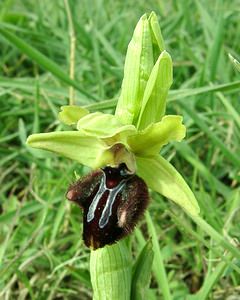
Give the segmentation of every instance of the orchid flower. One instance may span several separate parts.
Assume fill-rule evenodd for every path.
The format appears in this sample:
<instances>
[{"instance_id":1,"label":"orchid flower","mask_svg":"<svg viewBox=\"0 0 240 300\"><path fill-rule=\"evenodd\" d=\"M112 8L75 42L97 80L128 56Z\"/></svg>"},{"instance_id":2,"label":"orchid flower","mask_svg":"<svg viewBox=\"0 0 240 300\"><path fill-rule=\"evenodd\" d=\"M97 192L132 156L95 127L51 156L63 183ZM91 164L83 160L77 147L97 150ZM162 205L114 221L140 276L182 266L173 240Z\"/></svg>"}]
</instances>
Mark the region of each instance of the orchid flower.
<instances>
[{"instance_id":1,"label":"orchid flower","mask_svg":"<svg viewBox=\"0 0 240 300\"><path fill-rule=\"evenodd\" d=\"M182 116L176 115L165 115L167 95L172 82L172 60L165 48L155 13L151 13L149 17L145 15L140 19L136 27L131 41L128 47L124 70L124 77L120 95L114 115L100 112L90 112L86 109L78 106L62 106L59 115L60 121L75 128L74 130L35 134L29 136L26 143L32 147L51 151L76 161L93 169L93 175L84 179L84 189L93 189L91 176L100 176L97 170L120 170L120 166L124 166L127 176L135 176L137 185L145 186L173 201L183 208L188 214L195 215L199 214L199 207L193 193L179 172L164 158L159 153L163 146L172 141L180 141L185 137L186 129L182 122ZM100 196L93 195L85 215L88 221L93 219L94 211L89 210L97 207ZM67 196L70 200L74 200L75 193L79 192L78 185L73 185L69 190ZM99 244L92 241L93 235L86 244L95 248L101 247L111 242ZM109 205L107 219L113 214ZM118 219L118 226L123 218L123 213ZM107 218L104 222L102 215L102 224L106 224ZM118 183L119 191L122 178ZM113 242L122 237L118 236ZM145 210L146 204L142 204ZM144 209L140 210L142 215ZM84 208L83 203L79 204ZM135 226L136 221L132 220Z\"/></svg>"}]
</instances>

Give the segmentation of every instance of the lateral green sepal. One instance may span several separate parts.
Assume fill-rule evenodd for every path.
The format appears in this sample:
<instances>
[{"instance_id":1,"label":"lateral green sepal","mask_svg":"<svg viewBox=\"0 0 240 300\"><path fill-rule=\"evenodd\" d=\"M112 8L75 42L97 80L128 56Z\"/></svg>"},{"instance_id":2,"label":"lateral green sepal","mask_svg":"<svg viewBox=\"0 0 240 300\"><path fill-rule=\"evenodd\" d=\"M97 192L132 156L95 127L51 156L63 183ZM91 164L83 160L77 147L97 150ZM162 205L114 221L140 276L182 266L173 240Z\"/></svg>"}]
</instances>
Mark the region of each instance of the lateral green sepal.
<instances>
[{"instance_id":1,"label":"lateral green sepal","mask_svg":"<svg viewBox=\"0 0 240 300\"><path fill-rule=\"evenodd\" d=\"M77 131L64 131L62 132L57 132L34 134L29 136L27 140L27 144L31 147L51 151L69 158L79 162L89 167L94 168L99 167L99 161L107 147L104 142L99 139L95 137L90 137L83 134Z\"/></svg>"},{"instance_id":2,"label":"lateral green sepal","mask_svg":"<svg viewBox=\"0 0 240 300\"><path fill-rule=\"evenodd\" d=\"M173 166L169 162L159 155L151 157L136 157L137 167L137 172L139 176L143 178L149 187L153 190L172 200L180 206L188 213L191 215L197 215L200 210L196 199L193 193L183 178Z\"/></svg>"},{"instance_id":3,"label":"lateral green sepal","mask_svg":"<svg viewBox=\"0 0 240 300\"><path fill-rule=\"evenodd\" d=\"M77 131L64 131L60 132L43 133L30 135L27 140L27 144L32 147L35 148L51 151L77 161L82 164L94 169L109 165L116 168L120 163L125 163L131 173L135 173L136 169L136 164L134 155L128 151L124 144L115 142L114 140L106 142L107 141L94 137L88 136L81 132Z\"/></svg>"}]
</instances>

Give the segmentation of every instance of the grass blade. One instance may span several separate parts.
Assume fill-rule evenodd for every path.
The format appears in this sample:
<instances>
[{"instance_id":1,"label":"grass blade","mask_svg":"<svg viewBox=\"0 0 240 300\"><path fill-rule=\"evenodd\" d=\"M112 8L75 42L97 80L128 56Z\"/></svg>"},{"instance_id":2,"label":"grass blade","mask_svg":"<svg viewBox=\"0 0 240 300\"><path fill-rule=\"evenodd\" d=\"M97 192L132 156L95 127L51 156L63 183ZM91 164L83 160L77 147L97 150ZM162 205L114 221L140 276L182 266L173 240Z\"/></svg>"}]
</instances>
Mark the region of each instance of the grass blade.
<instances>
[{"instance_id":1,"label":"grass blade","mask_svg":"<svg viewBox=\"0 0 240 300\"><path fill-rule=\"evenodd\" d=\"M97 99L92 95L91 95L84 90L76 81L71 79L57 64L48 58L46 56L36 49L29 45L22 39L18 37L13 33L7 30L2 27L0 27L0 33L12 44L17 47L20 51L26 55L38 64L44 69L50 72L58 78L67 84L74 87L75 88L81 93L86 96L90 99Z\"/></svg>"},{"instance_id":2,"label":"grass blade","mask_svg":"<svg viewBox=\"0 0 240 300\"><path fill-rule=\"evenodd\" d=\"M166 300L171 300L172 298L169 287L166 271L164 266L162 254L160 249L156 232L150 215L148 211L146 213L146 220L150 236L152 237L152 241L154 253L154 260L153 264L154 274L155 274L158 285L161 289L163 295L163 299Z\"/></svg>"},{"instance_id":3,"label":"grass blade","mask_svg":"<svg viewBox=\"0 0 240 300\"><path fill-rule=\"evenodd\" d=\"M211 131L209 129L208 125L202 121L202 120L198 114L186 104L181 101L179 104L187 113L194 121L199 128L201 128L202 131L206 133L206 134L213 142L215 144L220 148L222 152L226 157L231 162L239 167L240 167L240 158L227 148L223 142Z\"/></svg>"}]
</instances>

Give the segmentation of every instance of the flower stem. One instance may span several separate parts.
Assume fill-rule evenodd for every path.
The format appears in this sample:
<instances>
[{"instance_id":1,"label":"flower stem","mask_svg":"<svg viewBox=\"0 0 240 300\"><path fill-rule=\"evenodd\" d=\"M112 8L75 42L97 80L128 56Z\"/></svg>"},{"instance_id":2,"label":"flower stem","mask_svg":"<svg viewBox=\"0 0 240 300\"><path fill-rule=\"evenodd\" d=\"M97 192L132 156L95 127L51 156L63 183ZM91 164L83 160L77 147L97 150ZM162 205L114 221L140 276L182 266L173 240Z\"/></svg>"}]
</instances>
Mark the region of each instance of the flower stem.
<instances>
[{"instance_id":1,"label":"flower stem","mask_svg":"<svg viewBox=\"0 0 240 300\"><path fill-rule=\"evenodd\" d=\"M106 246L91 252L90 259L90 272L93 291L93 300L130 300L132 265L131 254L129 248L127 247L126 240L122 240L117 243L111 246Z\"/></svg>"}]
</instances>

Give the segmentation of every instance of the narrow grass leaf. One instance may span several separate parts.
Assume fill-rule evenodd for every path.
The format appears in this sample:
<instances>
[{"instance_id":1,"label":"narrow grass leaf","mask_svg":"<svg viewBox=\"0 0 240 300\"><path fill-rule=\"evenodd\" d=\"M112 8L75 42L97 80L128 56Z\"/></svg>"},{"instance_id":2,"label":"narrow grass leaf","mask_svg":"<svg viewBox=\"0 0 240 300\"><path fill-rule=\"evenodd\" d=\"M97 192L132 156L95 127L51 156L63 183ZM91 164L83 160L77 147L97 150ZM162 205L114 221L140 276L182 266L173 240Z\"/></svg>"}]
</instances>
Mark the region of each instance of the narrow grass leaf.
<instances>
[{"instance_id":1,"label":"narrow grass leaf","mask_svg":"<svg viewBox=\"0 0 240 300\"><path fill-rule=\"evenodd\" d=\"M228 198L230 193L230 189L219 180L210 172L205 164L199 159L197 155L191 147L192 146L188 145L185 141L180 142L182 143L174 143L174 146L182 157L183 157L195 168L196 168L203 178L207 180L213 189L215 189L221 194L225 197Z\"/></svg>"},{"instance_id":2,"label":"narrow grass leaf","mask_svg":"<svg viewBox=\"0 0 240 300\"><path fill-rule=\"evenodd\" d=\"M223 235L218 232L201 217L202 216L190 216L195 223L206 233L214 239L218 244L231 253L232 253L232 255L238 259L240 259L240 251L228 241L227 241Z\"/></svg>"},{"instance_id":3,"label":"narrow grass leaf","mask_svg":"<svg viewBox=\"0 0 240 300\"><path fill-rule=\"evenodd\" d=\"M166 300L171 300L172 298L169 287L168 280L166 272L164 265L162 254L160 248L156 231L150 215L148 211L146 213L146 220L148 228L149 234L152 238L152 241L154 253L154 257L153 266L154 274L156 278L158 285L158 286L161 291L163 295L163 299Z\"/></svg>"},{"instance_id":4,"label":"narrow grass leaf","mask_svg":"<svg viewBox=\"0 0 240 300\"><path fill-rule=\"evenodd\" d=\"M240 62L229 53L228 55L230 60L236 69L236 70L240 72Z\"/></svg>"},{"instance_id":5,"label":"narrow grass leaf","mask_svg":"<svg viewBox=\"0 0 240 300\"><path fill-rule=\"evenodd\" d=\"M215 144L220 148L222 152L228 160L240 167L240 160L239 156L238 156L226 147L224 143L216 136L214 132L210 131L208 125L205 123L204 122L196 112L186 104L182 101L178 103L180 104L180 105L188 114L201 129L212 141Z\"/></svg>"},{"instance_id":6,"label":"narrow grass leaf","mask_svg":"<svg viewBox=\"0 0 240 300\"><path fill-rule=\"evenodd\" d=\"M150 282L152 265L154 256L154 253L152 249L152 244L151 240L149 240L144 247L139 255L135 264L132 278L131 299L134 300L142 300L146 299L146 289L147 289Z\"/></svg>"},{"instance_id":7,"label":"narrow grass leaf","mask_svg":"<svg viewBox=\"0 0 240 300\"><path fill-rule=\"evenodd\" d=\"M222 92L231 93L238 92L240 89L240 81L236 81L230 83L217 85L205 86L198 88L180 90L178 91L174 90L170 91L168 96L167 101L178 101L184 98L185 100L185 98L197 95L206 94L214 92ZM96 103L85 105L84 107L90 110L91 111L108 109L116 107L117 101L117 97L116 99L106 100ZM1 80L0 82L0 87L1 85Z\"/></svg>"},{"instance_id":8,"label":"narrow grass leaf","mask_svg":"<svg viewBox=\"0 0 240 300\"><path fill-rule=\"evenodd\" d=\"M210 293L221 276L223 276L223 274L228 265L228 263L224 261L225 262L221 262L213 269L215 270L211 272L209 276L205 277L204 283L203 284L201 288L198 292L197 294L190 298L187 298L187 300L207 300L209 296ZM230 253L229 258L230 260L232 256L232 255Z\"/></svg>"},{"instance_id":9,"label":"narrow grass leaf","mask_svg":"<svg viewBox=\"0 0 240 300\"><path fill-rule=\"evenodd\" d=\"M2 27L0 27L0 33L11 43L19 49L19 50L30 58L38 64L44 69L50 72L58 78L67 84L76 88L81 93L89 98L89 100L94 99L96 99L95 96L91 95L87 92L74 80L69 77L58 65L58 64L52 61L39 51L33 47L29 45L22 39L18 37L13 33L7 30Z\"/></svg>"}]
</instances>

